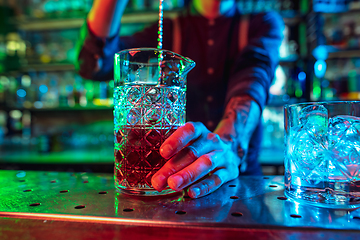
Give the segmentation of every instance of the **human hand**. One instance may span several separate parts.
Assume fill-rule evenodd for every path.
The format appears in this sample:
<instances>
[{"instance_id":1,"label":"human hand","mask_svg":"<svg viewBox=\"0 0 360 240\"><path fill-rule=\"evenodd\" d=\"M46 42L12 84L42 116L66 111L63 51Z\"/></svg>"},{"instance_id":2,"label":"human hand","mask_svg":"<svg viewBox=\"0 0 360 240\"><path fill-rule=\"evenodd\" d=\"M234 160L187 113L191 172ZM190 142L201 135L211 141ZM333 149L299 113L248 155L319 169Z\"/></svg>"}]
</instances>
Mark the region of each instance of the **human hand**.
<instances>
[{"instance_id":1,"label":"human hand","mask_svg":"<svg viewBox=\"0 0 360 240\"><path fill-rule=\"evenodd\" d=\"M164 142L160 148L160 153L165 159L169 159L166 163L152 178L152 185L156 190L161 191L168 185L172 190L179 191L192 184L188 189L188 195L192 198L197 198L208 194L216 190L223 184L235 178L239 175L239 170L240 158L231 150L231 143L222 140L219 135L211 132L201 123L188 122L183 126L178 129Z\"/></svg>"}]
</instances>

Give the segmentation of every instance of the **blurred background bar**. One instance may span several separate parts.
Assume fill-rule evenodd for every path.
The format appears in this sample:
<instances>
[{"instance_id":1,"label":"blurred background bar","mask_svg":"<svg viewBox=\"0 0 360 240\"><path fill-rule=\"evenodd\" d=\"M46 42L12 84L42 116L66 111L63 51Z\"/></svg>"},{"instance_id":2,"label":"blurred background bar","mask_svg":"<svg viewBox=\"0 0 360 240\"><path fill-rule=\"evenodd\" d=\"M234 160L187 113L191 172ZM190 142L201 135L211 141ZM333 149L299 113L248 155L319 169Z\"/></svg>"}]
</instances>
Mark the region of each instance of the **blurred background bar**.
<instances>
[{"instance_id":1,"label":"blurred background bar","mask_svg":"<svg viewBox=\"0 0 360 240\"><path fill-rule=\"evenodd\" d=\"M113 137L112 104L113 81L105 82L97 82L82 78L76 74L74 67L75 48L80 28L92 5L92 0L0 0L0 103L0 169L20 169L66 171L111 172L113 168ZM280 13L286 25L283 43L280 49L280 61L270 90L271 96L269 104L263 112L264 134L260 158L264 174L283 174L284 142L283 105L308 101L337 100L360 100L360 0L238 0L237 4L244 14L274 10ZM159 0L129 0L122 24L120 35L124 36L133 34L157 20ZM170 17L184 7L184 0L164 0L165 15Z\"/></svg>"}]
</instances>

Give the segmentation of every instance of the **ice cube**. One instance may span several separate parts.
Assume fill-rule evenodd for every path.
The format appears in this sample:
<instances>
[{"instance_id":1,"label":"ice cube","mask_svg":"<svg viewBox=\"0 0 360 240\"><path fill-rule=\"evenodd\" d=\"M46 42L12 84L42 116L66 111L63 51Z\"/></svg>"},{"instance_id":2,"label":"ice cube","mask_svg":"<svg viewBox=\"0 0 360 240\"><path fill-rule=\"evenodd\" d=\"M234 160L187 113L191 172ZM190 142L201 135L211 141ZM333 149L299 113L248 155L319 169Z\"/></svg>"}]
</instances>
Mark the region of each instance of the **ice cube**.
<instances>
[{"instance_id":1,"label":"ice cube","mask_svg":"<svg viewBox=\"0 0 360 240\"><path fill-rule=\"evenodd\" d=\"M332 160L337 169L341 171L345 177L351 180L356 180L360 179L360 118L358 117L343 115L339 115L329 119L329 149L331 153Z\"/></svg>"},{"instance_id":2,"label":"ice cube","mask_svg":"<svg viewBox=\"0 0 360 240\"><path fill-rule=\"evenodd\" d=\"M182 68L180 63L181 61L174 59L175 60L161 62L163 63L161 64L162 74L162 84L164 84L170 86L180 86L181 84L181 80Z\"/></svg>"},{"instance_id":3,"label":"ice cube","mask_svg":"<svg viewBox=\"0 0 360 240\"><path fill-rule=\"evenodd\" d=\"M310 132L316 138L320 141L324 141L325 136L326 137L328 130L328 110L322 105L312 105L302 109L299 114L300 126Z\"/></svg>"},{"instance_id":4,"label":"ice cube","mask_svg":"<svg viewBox=\"0 0 360 240\"><path fill-rule=\"evenodd\" d=\"M357 141L360 135L360 119L359 117L344 115L339 115L337 116L329 119L329 136L330 144L333 145L337 143L344 136L346 137L347 141L353 141L351 142Z\"/></svg>"},{"instance_id":5,"label":"ice cube","mask_svg":"<svg viewBox=\"0 0 360 240\"><path fill-rule=\"evenodd\" d=\"M158 68L153 66L148 66L144 65L142 66L140 65L135 74L135 84L139 84L156 85L159 83L159 79Z\"/></svg>"},{"instance_id":6,"label":"ice cube","mask_svg":"<svg viewBox=\"0 0 360 240\"><path fill-rule=\"evenodd\" d=\"M326 139L328 128L328 110L322 105L311 105L301 110L299 114L299 126L294 126L290 132L290 149L288 149L291 159L296 167L295 172L302 174L305 179L310 182L319 181L326 179L328 175L328 163L329 157L327 153L327 137Z\"/></svg>"},{"instance_id":7,"label":"ice cube","mask_svg":"<svg viewBox=\"0 0 360 240\"><path fill-rule=\"evenodd\" d=\"M301 126L295 126L290 136L290 144L288 150L288 152L292 161L296 167L295 171L303 175L304 178L307 178L314 174L315 170L317 172L316 176L320 179L325 178L327 173L326 152L326 142L320 141L310 132L305 128Z\"/></svg>"}]
</instances>

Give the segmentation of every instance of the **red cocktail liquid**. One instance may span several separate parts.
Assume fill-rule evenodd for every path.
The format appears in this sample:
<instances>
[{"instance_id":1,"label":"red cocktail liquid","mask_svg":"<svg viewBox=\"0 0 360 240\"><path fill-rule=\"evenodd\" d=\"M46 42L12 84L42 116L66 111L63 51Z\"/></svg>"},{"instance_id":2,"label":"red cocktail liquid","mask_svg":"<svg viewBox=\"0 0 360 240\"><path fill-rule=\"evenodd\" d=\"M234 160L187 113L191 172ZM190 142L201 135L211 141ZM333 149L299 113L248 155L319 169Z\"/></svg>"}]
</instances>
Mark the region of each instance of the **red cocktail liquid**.
<instances>
[{"instance_id":1,"label":"red cocktail liquid","mask_svg":"<svg viewBox=\"0 0 360 240\"><path fill-rule=\"evenodd\" d=\"M159 148L165 140L167 138L177 129L177 126L173 126L168 128L163 128L159 129L153 128L141 128L138 126L123 126L116 132L115 149L114 153L115 155L115 177L116 185L122 188L127 188L129 189L134 188L147 190L146 189L152 188L151 181L152 176L164 165L167 160L161 157L159 152Z\"/></svg>"}]
</instances>

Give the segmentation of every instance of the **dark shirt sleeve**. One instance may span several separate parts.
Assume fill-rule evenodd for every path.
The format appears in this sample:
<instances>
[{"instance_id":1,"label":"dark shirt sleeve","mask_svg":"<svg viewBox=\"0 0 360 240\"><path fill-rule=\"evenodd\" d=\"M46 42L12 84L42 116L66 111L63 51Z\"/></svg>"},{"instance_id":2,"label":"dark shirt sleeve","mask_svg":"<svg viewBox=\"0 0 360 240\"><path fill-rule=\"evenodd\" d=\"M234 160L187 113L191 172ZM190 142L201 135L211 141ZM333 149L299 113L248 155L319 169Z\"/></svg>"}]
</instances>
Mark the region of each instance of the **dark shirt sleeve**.
<instances>
[{"instance_id":1,"label":"dark shirt sleeve","mask_svg":"<svg viewBox=\"0 0 360 240\"><path fill-rule=\"evenodd\" d=\"M125 49L143 47L157 47L157 24L155 23L140 32L128 37L121 37L117 35L113 37L105 38L97 37L89 28L87 22L81 27L80 34L76 49L76 61L75 66L77 71L83 78L102 81L113 79L114 54L119 51ZM167 32L171 33L172 22L168 19L164 19L164 33ZM169 48L172 41L171 35L164 37L163 46Z\"/></svg>"},{"instance_id":2,"label":"dark shirt sleeve","mask_svg":"<svg viewBox=\"0 0 360 240\"><path fill-rule=\"evenodd\" d=\"M257 14L249 17L248 45L242 50L237 58L229 80L226 102L228 102L231 97L247 94L254 98L262 110L267 102L269 90L279 58L279 50L283 37L284 24L282 18L275 12Z\"/></svg>"}]
</instances>

